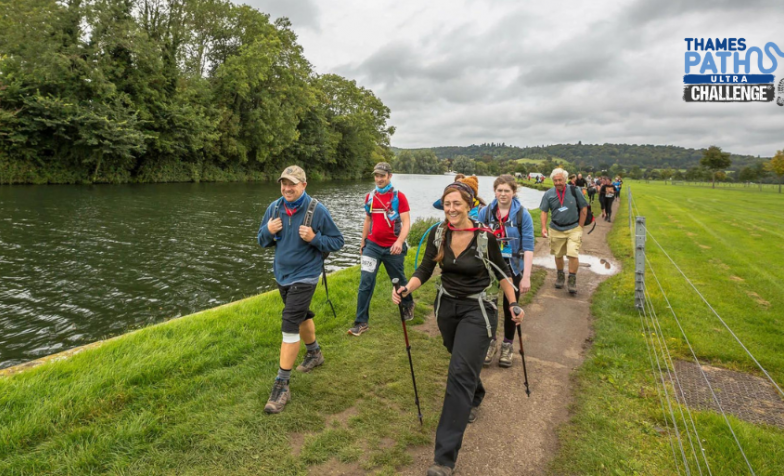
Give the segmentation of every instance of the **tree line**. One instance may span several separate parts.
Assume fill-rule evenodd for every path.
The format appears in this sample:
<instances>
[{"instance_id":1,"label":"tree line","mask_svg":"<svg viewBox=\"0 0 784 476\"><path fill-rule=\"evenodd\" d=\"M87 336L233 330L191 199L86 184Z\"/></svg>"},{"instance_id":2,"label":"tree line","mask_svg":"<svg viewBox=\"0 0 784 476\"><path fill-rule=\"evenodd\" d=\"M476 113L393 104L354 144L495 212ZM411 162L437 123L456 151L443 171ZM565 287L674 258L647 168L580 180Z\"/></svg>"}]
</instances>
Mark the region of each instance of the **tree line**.
<instances>
[{"instance_id":1,"label":"tree line","mask_svg":"<svg viewBox=\"0 0 784 476\"><path fill-rule=\"evenodd\" d=\"M160 182L167 181L268 179L289 163L301 164L313 178L354 178L369 170L376 161L392 159L389 140L395 129L387 124L390 111L373 92L335 74L316 75L286 18L271 22L269 16L245 5L236 5L228 0L0 0L0 183Z\"/></svg>"},{"instance_id":2,"label":"tree line","mask_svg":"<svg viewBox=\"0 0 784 476\"><path fill-rule=\"evenodd\" d=\"M486 143L461 147L456 146L442 147L435 147L431 149L439 159L450 159L460 156L465 156L475 161L485 161L489 158L497 162L503 163L520 159L530 159L534 161L552 160L558 162L568 162L577 170L608 170L616 164L625 170L629 170L636 166L642 169L688 169L695 166L699 167L705 149L696 149L667 145L599 144L578 144L558 144L546 146L519 147L500 143ZM748 155L730 154L734 170L739 170L745 167L754 167L770 158L765 158Z\"/></svg>"},{"instance_id":3,"label":"tree line","mask_svg":"<svg viewBox=\"0 0 784 476\"><path fill-rule=\"evenodd\" d=\"M555 167L565 167L568 171L597 174L602 173L615 177L619 175L635 179L652 179L702 181L737 181L744 182L773 181L776 176L780 182L784 177L784 150L778 152L770 159L756 158L752 165L738 167L734 160L740 157L742 162L750 156L737 156L713 146L697 151L696 162L685 169L655 166L662 161L652 160L653 164L624 166L617 162L611 163L603 162L596 166L587 164L579 158L570 160L550 155L527 157L509 156L509 150L516 150L519 155L522 148L492 143L466 147L439 147L431 149L405 149L391 148L395 153L393 165L398 173L441 174L447 171L452 171L469 174L496 176L504 173L525 175L536 172L548 175ZM685 151L694 151L670 146L639 146L619 145L624 148L639 148L654 147L662 150L681 149ZM446 155L447 151L458 155ZM501 151L497 156L492 153Z\"/></svg>"}]
</instances>

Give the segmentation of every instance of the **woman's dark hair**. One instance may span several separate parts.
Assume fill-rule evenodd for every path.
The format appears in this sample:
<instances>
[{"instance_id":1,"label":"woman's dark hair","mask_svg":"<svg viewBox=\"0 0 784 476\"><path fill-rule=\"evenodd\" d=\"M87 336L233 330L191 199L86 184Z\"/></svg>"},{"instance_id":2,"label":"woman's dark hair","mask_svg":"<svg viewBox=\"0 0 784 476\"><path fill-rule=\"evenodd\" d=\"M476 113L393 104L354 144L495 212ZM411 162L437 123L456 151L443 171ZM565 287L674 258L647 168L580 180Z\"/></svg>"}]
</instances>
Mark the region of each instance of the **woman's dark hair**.
<instances>
[{"instance_id":1,"label":"woman's dark hair","mask_svg":"<svg viewBox=\"0 0 784 476\"><path fill-rule=\"evenodd\" d=\"M504 184L509 185L513 192L516 193L517 191L517 183L514 177L508 174L504 174L495 179L493 186L493 191L500 185Z\"/></svg>"},{"instance_id":2,"label":"woman's dark hair","mask_svg":"<svg viewBox=\"0 0 784 476\"><path fill-rule=\"evenodd\" d=\"M466 204L469 207L467 211L472 208L472 202L473 194L469 193L470 189L467 185L457 182L447 186L442 194L441 201L443 205L446 196L451 193L456 191L460 193L461 198ZM442 237L435 260L439 265L443 260L445 253L446 233L448 232L448 228L446 228ZM444 220L444 224L440 226L446 226L446 220ZM432 231L435 233L435 229Z\"/></svg>"}]
</instances>

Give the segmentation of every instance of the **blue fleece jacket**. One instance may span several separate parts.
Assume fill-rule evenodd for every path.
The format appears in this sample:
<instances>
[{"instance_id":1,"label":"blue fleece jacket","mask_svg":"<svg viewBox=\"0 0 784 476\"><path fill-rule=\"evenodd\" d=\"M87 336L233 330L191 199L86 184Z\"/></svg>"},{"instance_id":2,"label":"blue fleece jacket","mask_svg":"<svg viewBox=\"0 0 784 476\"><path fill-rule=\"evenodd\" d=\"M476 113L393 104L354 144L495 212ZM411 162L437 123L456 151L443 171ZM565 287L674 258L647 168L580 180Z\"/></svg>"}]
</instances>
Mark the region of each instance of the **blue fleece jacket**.
<instances>
[{"instance_id":1,"label":"blue fleece jacket","mask_svg":"<svg viewBox=\"0 0 784 476\"><path fill-rule=\"evenodd\" d=\"M258 232L258 242L263 247L276 247L273 265L275 279L280 285L287 286L298 282L317 283L322 267L322 253L340 250L344 245L344 238L325 206L320 202L314 212L311 226L316 235L309 244L299 237L299 227L303 224L305 215L311 198L306 193L304 202L291 217L287 215L283 205L283 197L271 203L267 209ZM268 220L280 217L284 228L274 236L269 231L267 227ZM276 217L272 217L275 209L278 203L278 212Z\"/></svg>"},{"instance_id":2,"label":"blue fleece jacket","mask_svg":"<svg viewBox=\"0 0 784 476\"><path fill-rule=\"evenodd\" d=\"M517 197L513 197L510 209L508 224L506 226L506 237L513 238L510 243L512 250L512 257L510 261L511 267L514 274L518 275L523 272L524 266L524 261L521 257L521 252L530 251L534 251L534 228L531 216L527 209L522 206ZM487 225L490 221L491 217L491 213L495 213L497 208L497 199L494 199L488 206L483 208L479 213L479 217L478 221ZM518 211L522 208L522 222L521 227L517 222ZM522 237L520 232L522 229Z\"/></svg>"}]
</instances>

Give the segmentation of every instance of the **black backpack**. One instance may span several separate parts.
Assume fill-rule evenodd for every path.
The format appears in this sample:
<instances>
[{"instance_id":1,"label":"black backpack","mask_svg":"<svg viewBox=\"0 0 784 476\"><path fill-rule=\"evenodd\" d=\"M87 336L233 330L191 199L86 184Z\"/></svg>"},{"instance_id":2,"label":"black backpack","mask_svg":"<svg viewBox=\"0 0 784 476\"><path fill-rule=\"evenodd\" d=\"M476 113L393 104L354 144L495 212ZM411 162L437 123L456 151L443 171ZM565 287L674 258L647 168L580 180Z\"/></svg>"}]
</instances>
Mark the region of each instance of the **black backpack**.
<instances>
[{"instance_id":1,"label":"black backpack","mask_svg":"<svg viewBox=\"0 0 784 476\"><path fill-rule=\"evenodd\" d=\"M592 210L591 204L589 202L587 206L587 211L585 219L582 225L584 227L594 223L594 227L587 233L590 234L595 227L595 219ZM576 204L579 204L575 190L577 187L570 185L571 192L575 200Z\"/></svg>"}]
</instances>

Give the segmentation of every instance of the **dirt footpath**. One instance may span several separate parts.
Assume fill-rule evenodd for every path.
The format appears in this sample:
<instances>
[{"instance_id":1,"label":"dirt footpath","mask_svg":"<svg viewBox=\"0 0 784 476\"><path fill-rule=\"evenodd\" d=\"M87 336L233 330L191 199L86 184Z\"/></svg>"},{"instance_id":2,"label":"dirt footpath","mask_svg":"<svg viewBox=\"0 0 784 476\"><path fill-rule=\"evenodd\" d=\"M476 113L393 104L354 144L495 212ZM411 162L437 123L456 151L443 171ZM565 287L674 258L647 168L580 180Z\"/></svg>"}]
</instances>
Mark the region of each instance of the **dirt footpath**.
<instances>
[{"instance_id":1,"label":"dirt footpath","mask_svg":"<svg viewBox=\"0 0 784 476\"><path fill-rule=\"evenodd\" d=\"M592 336L590 307L591 297L597 286L610 275L591 272L601 266L603 273L610 273L598 259L608 260L613 271L619 271L605 239L611 225L598 217L595 230L589 235L584 235L581 254L596 257L589 268L582 263L577 276L578 294L572 297L566 289L554 289L555 269L549 269L545 282L532 303L525 309L526 315L522 328L531 396L526 398L518 338L514 337L515 359L511 368L501 368L497 366L498 352L490 367L485 367L481 374L487 393L476 422L468 426L458 460L455 474L466 476L481 475L544 475L548 463L558 449L557 428L568 420L568 407L572 399L571 372L582 364ZM424 475L433 458L433 447L414 450L414 463L400 473L408 475ZM536 244L535 261L554 267L547 240L539 237ZM498 343L503 341L502 315L498 328Z\"/></svg>"}]
</instances>

